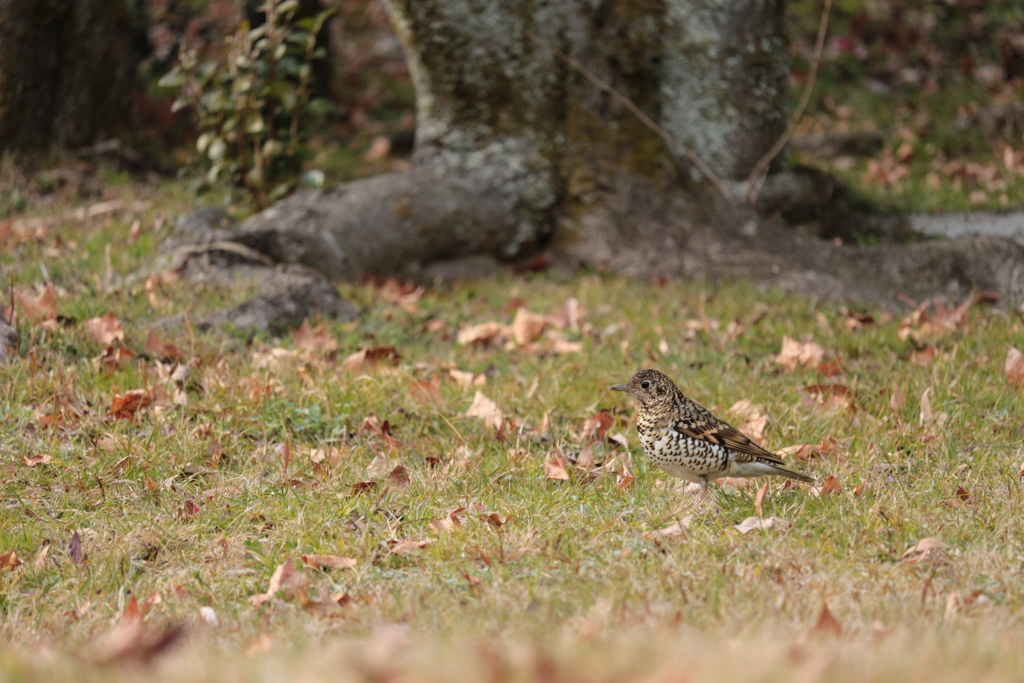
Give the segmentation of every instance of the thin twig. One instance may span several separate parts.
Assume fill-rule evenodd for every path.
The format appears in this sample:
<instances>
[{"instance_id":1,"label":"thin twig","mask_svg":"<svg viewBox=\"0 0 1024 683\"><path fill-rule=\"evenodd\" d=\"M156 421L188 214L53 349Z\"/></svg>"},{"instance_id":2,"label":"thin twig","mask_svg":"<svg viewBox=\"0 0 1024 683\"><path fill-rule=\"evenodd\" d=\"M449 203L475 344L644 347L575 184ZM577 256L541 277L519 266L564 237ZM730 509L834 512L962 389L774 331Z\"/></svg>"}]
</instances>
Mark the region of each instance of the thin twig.
<instances>
[{"instance_id":1,"label":"thin twig","mask_svg":"<svg viewBox=\"0 0 1024 683\"><path fill-rule=\"evenodd\" d=\"M770 164L790 140L798 124L809 101L813 88L821 59L832 4L832 0L825 0L817 36L813 58L809 75L800 102L790 118L785 130L770 150L762 156L755 165L748 178L748 189L745 199L746 203L751 205L756 202L767 176L767 171Z\"/></svg>"},{"instance_id":2,"label":"thin twig","mask_svg":"<svg viewBox=\"0 0 1024 683\"><path fill-rule=\"evenodd\" d=\"M647 127L659 135L669 147L673 148L685 157L699 169L712 183L728 201L735 201L735 197L726 187L720 178L690 149L680 142L666 130L651 119L630 100L610 86L572 57L562 52L530 30L526 30L525 35L569 65L611 96L630 111Z\"/></svg>"}]
</instances>

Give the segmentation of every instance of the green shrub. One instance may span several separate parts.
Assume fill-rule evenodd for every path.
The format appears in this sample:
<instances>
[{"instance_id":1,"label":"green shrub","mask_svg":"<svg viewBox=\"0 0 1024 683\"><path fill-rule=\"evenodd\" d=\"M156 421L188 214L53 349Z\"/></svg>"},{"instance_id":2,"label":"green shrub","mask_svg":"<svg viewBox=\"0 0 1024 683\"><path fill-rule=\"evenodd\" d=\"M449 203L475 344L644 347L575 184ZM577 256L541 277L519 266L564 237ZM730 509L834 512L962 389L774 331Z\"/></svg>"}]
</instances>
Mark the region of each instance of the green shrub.
<instances>
[{"instance_id":1,"label":"green shrub","mask_svg":"<svg viewBox=\"0 0 1024 683\"><path fill-rule=\"evenodd\" d=\"M162 86L178 89L174 109L194 108L200 133L196 144L208 168L202 190L224 179L246 191L257 208L264 208L293 190L303 161L308 155L308 120L331 110L330 101L310 98L310 89L313 60L326 58L324 50L316 47L317 38L331 10L295 22L298 0L267 0L262 9L266 16L265 24L253 28L246 21L227 40L223 59L200 61L195 50L183 49L177 66L159 82Z\"/></svg>"}]
</instances>

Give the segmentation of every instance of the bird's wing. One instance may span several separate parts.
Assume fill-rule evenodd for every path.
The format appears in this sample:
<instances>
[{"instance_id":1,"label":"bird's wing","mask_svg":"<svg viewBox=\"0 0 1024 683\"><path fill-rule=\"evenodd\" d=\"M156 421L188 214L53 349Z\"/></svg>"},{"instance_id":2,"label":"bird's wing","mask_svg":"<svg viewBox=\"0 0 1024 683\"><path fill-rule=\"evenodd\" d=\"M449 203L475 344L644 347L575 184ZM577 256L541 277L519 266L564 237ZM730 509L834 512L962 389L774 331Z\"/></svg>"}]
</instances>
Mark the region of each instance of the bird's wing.
<instances>
[{"instance_id":1,"label":"bird's wing","mask_svg":"<svg viewBox=\"0 0 1024 683\"><path fill-rule=\"evenodd\" d=\"M768 451L732 426L714 417L708 413L705 419L678 419L673 425L673 429L687 437L727 447L737 454L749 456L751 460L755 460L775 465L785 465L785 461L778 456Z\"/></svg>"}]
</instances>

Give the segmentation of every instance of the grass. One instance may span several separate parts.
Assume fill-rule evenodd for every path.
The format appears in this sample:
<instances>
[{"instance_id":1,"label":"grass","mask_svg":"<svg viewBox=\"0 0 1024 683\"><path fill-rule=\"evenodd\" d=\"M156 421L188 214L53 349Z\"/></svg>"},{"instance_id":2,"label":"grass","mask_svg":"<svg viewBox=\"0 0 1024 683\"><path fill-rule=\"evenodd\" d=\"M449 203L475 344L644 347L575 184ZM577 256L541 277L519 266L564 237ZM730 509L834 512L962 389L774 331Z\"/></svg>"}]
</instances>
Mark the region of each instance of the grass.
<instances>
[{"instance_id":1,"label":"grass","mask_svg":"<svg viewBox=\"0 0 1024 683\"><path fill-rule=\"evenodd\" d=\"M268 366L259 360L273 347L295 350L294 338L246 340L221 332L191 337L182 328L161 335L190 353L187 401L141 410L135 420L109 420L106 410L118 392L153 386L175 393L151 359L138 358L109 373L90 362L102 350L78 324L52 331L23 324L17 358L0 369L0 409L6 417L0 451L0 554L15 551L25 564L0 572L0 680L104 680L137 676L137 667L92 665L131 602L158 599L146 616L146 635L181 622L192 627L183 645L146 671L155 680L405 679L440 680L894 680L906 678L1020 680L1023 594L1019 578L1024 550L1020 389L1005 382L1002 361L1023 332L1020 317L1001 308L972 307L964 324L932 340L939 355L925 366L912 363L913 343L899 340L900 321L875 310L878 323L851 330L839 304L795 298L736 282L650 283L587 273L570 279L508 276L427 290L411 311L389 302L373 285L344 285L341 291L362 310L358 323L324 323L340 347L336 360L309 353ZM834 441L834 449L798 469L837 478L841 491L820 496L771 480L762 510L790 526L741 534L732 526L755 514L755 488L717 488L714 505L701 507L671 479L648 468L630 425L632 406L607 387L650 365L674 377L686 392L728 420L733 403L750 398L769 416L764 442L772 448ZM9 245L0 256L3 277L19 287L41 284L44 269L60 292L59 312L81 320L113 310L125 326L127 347L139 353L151 324L203 300L230 301L243 293L198 291L189 283L163 285L154 303L129 275L150 262L172 215L183 211L181 184L112 190L152 206L91 223L57 220L41 238ZM460 346L453 337L461 327L492 320L510 324L516 306L553 314L572 296L585 310L580 353L538 355L516 345ZM573 455L585 420L604 410L631 446L596 448L631 466L632 483L573 470L569 483L545 479L545 459L557 449ZM774 360L784 335L822 344L841 365L842 375L827 378L815 368L786 372ZM478 389L527 426L501 434L466 413ZM394 346L404 356L399 363L345 370L342 359L364 346ZM251 603L289 559L306 581L258 607ZM804 385L842 383L853 393L854 408L816 406ZM322 571L304 564L302 555L332 555L356 560L353 568ZM949 544L915 563L901 557L928 536ZM449 367L487 376L485 386L465 388L449 376ZM920 399L927 389L932 410L948 414L944 422L922 425ZM843 628L840 636L815 626L825 604ZM434 523L460 507L463 527L445 532ZM387 471L400 464L408 470L408 487L389 486ZM695 514L687 534L650 533ZM313 463L310 451L337 447L335 462ZM56 406L65 416L56 430L39 423ZM394 552L396 541L431 541L405 555ZM73 562L68 547L77 531L85 559ZM363 424L389 422L393 441ZM143 235L131 245L130 225L138 217ZM217 613L216 627L199 616L205 606ZM114 278L105 278L107 244ZM436 379L436 392L416 388Z\"/></svg>"}]
</instances>

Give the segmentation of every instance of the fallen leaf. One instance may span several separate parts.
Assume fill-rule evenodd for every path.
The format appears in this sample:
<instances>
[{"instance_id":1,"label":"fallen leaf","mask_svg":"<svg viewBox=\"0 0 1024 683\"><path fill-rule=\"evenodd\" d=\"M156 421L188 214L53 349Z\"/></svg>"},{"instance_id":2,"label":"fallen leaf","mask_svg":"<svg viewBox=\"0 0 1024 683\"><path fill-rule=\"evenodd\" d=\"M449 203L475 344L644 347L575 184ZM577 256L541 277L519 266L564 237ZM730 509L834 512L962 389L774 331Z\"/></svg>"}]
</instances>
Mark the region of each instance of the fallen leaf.
<instances>
[{"instance_id":1,"label":"fallen leaf","mask_svg":"<svg viewBox=\"0 0 1024 683\"><path fill-rule=\"evenodd\" d=\"M643 537L650 538L660 536L670 536L683 535L687 534L694 517L693 515L687 515L678 519L668 526L661 529L643 532Z\"/></svg>"},{"instance_id":2,"label":"fallen leaf","mask_svg":"<svg viewBox=\"0 0 1024 683\"><path fill-rule=\"evenodd\" d=\"M183 362L186 358L185 354L175 344L161 342L153 329L150 329L148 333L145 348L146 353L166 363L173 362Z\"/></svg>"},{"instance_id":3,"label":"fallen leaf","mask_svg":"<svg viewBox=\"0 0 1024 683\"><path fill-rule=\"evenodd\" d=\"M476 344L485 344L493 341L497 341L508 335L508 328L500 323L492 321L460 329L455 341L461 345Z\"/></svg>"},{"instance_id":4,"label":"fallen leaf","mask_svg":"<svg viewBox=\"0 0 1024 683\"><path fill-rule=\"evenodd\" d=\"M969 297L960 304L951 310L938 298L923 302L906 318L902 321L897 335L900 340L905 340L909 337L922 338L936 338L948 334L963 325L966 320L968 310L974 302L973 297ZM929 314L926 309L933 303L935 309L933 314Z\"/></svg>"},{"instance_id":5,"label":"fallen leaf","mask_svg":"<svg viewBox=\"0 0 1024 683\"><path fill-rule=\"evenodd\" d=\"M11 569L12 571L23 564L22 560L18 556L16 550L12 550L0 556L0 570L7 568Z\"/></svg>"},{"instance_id":6,"label":"fallen leaf","mask_svg":"<svg viewBox=\"0 0 1024 683\"><path fill-rule=\"evenodd\" d=\"M924 366L929 364L938 356L938 349L934 346L929 346L919 351L911 352L911 362L919 366Z\"/></svg>"},{"instance_id":7,"label":"fallen leaf","mask_svg":"<svg viewBox=\"0 0 1024 683\"><path fill-rule=\"evenodd\" d=\"M364 347L347 357L343 362L343 368L348 371L356 371L362 369L365 365L372 364L377 364L398 365L403 356L393 347L382 347L366 348Z\"/></svg>"},{"instance_id":8,"label":"fallen leaf","mask_svg":"<svg viewBox=\"0 0 1024 683\"><path fill-rule=\"evenodd\" d=\"M595 468L596 464L594 453L594 447L593 442L587 442L581 449L575 461L575 466L586 471L589 471Z\"/></svg>"},{"instance_id":9,"label":"fallen leaf","mask_svg":"<svg viewBox=\"0 0 1024 683\"><path fill-rule=\"evenodd\" d=\"M135 354L125 347L119 345L113 346L107 346L102 354L92 360L93 364L98 368L109 371L119 368L125 362L133 358Z\"/></svg>"},{"instance_id":10,"label":"fallen leaf","mask_svg":"<svg viewBox=\"0 0 1024 683\"><path fill-rule=\"evenodd\" d=\"M853 330L872 325L876 322L873 316L869 314L859 314L854 312L849 309L843 309L846 316L845 323L846 330Z\"/></svg>"},{"instance_id":11,"label":"fallen leaf","mask_svg":"<svg viewBox=\"0 0 1024 683\"><path fill-rule=\"evenodd\" d=\"M435 377L429 380L425 380L413 381L410 385L414 395L426 402L433 402L441 400L440 384L440 380Z\"/></svg>"},{"instance_id":12,"label":"fallen leaf","mask_svg":"<svg viewBox=\"0 0 1024 683\"><path fill-rule=\"evenodd\" d=\"M391 547L391 553L403 557L407 556L424 548L432 541L429 538L428 540L416 541L407 541L395 542Z\"/></svg>"},{"instance_id":13,"label":"fallen leaf","mask_svg":"<svg viewBox=\"0 0 1024 683\"><path fill-rule=\"evenodd\" d=\"M829 456L835 445L833 440L823 440L822 444L804 444L789 446L780 449L776 452L784 457L789 456L802 461L810 461L815 459Z\"/></svg>"},{"instance_id":14,"label":"fallen leaf","mask_svg":"<svg viewBox=\"0 0 1024 683\"><path fill-rule=\"evenodd\" d=\"M900 411L905 405L906 401L906 397L901 388L898 386L894 388L889 401L889 407L894 411Z\"/></svg>"},{"instance_id":15,"label":"fallen leaf","mask_svg":"<svg viewBox=\"0 0 1024 683\"><path fill-rule=\"evenodd\" d=\"M469 372L464 372L454 368L449 370L449 376L462 386L465 390L474 386L479 387L486 385L487 379L484 374L476 374Z\"/></svg>"},{"instance_id":16,"label":"fallen leaf","mask_svg":"<svg viewBox=\"0 0 1024 683\"><path fill-rule=\"evenodd\" d=\"M47 286L42 288L39 294L35 295L19 289L14 289L14 298L18 309L28 322L45 326L52 329L56 329L57 307L57 299L56 292L53 287Z\"/></svg>"},{"instance_id":17,"label":"fallen leaf","mask_svg":"<svg viewBox=\"0 0 1024 683\"><path fill-rule=\"evenodd\" d=\"M548 320L546 316L541 315L530 312L524 307L520 306L517 310L511 327L513 339L521 345L534 341L539 338L548 324Z\"/></svg>"},{"instance_id":18,"label":"fallen leaf","mask_svg":"<svg viewBox=\"0 0 1024 683\"><path fill-rule=\"evenodd\" d=\"M947 544L934 537L927 537L922 539L916 544L907 549L900 558L902 562L915 563L928 559L935 552L949 547Z\"/></svg>"},{"instance_id":19,"label":"fallen leaf","mask_svg":"<svg viewBox=\"0 0 1024 683\"><path fill-rule=\"evenodd\" d=\"M829 636L838 638L842 635L843 631L842 625L829 609L828 606L823 604L822 608L813 630L817 635Z\"/></svg>"},{"instance_id":20,"label":"fallen leaf","mask_svg":"<svg viewBox=\"0 0 1024 683\"><path fill-rule=\"evenodd\" d=\"M301 555L303 562L306 566L319 568L332 569L343 569L354 568L357 564L357 560L333 555L310 555Z\"/></svg>"},{"instance_id":21,"label":"fallen leaf","mask_svg":"<svg viewBox=\"0 0 1024 683\"><path fill-rule=\"evenodd\" d=\"M506 524L511 517L507 516L503 519L497 512L492 512L484 515L483 519L494 528L499 528Z\"/></svg>"},{"instance_id":22,"label":"fallen leaf","mask_svg":"<svg viewBox=\"0 0 1024 683\"><path fill-rule=\"evenodd\" d=\"M841 489L837 477L834 475L829 475L824 481L821 487L821 493L822 495L830 493L841 493Z\"/></svg>"},{"instance_id":23,"label":"fallen leaf","mask_svg":"<svg viewBox=\"0 0 1024 683\"><path fill-rule=\"evenodd\" d=\"M367 467L366 472L368 477L375 478L381 477L391 472L393 468L390 464L387 457L384 453L378 453Z\"/></svg>"},{"instance_id":24,"label":"fallen leaf","mask_svg":"<svg viewBox=\"0 0 1024 683\"><path fill-rule=\"evenodd\" d=\"M546 479L550 479L568 481L570 477L567 470L567 463L564 457L559 453L549 453L546 457L544 465Z\"/></svg>"},{"instance_id":25,"label":"fallen leaf","mask_svg":"<svg viewBox=\"0 0 1024 683\"><path fill-rule=\"evenodd\" d=\"M399 305L405 310L411 313L415 312L419 301L425 292L423 287L396 277L386 279L380 287L379 293L384 300Z\"/></svg>"},{"instance_id":26,"label":"fallen leaf","mask_svg":"<svg viewBox=\"0 0 1024 683\"><path fill-rule=\"evenodd\" d=\"M304 592L309 582L308 577L296 570L292 559L288 559L285 563L278 566L271 578L266 593L250 596L249 601L256 606L263 604L275 598L280 591L284 590L287 597L295 597Z\"/></svg>"},{"instance_id":27,"label":"fallen leaf","mask_svg":"<svg viewBox=\"0 0 1024 683\"><path fill-rule=\"evenodd\" d=\"M128 391L122 394L116 394L112 400L110 408L108 410L108 417L115 419L134 419L136 412L149 406L154 402L154 393L152 389L146 390L138 389Z\"/></svg>"},{"instance_id":28,"label":"fallen leaf","mask_svg":"<svg viewBox=\"0 0 1024 683\"><path fill-rule=\"evenodd\" d=\"M853 410L855 406L852 392L847 386L840 384L817 384L803 387L803 391L819 406L825 410L837 410L848 409Z\"/></svg>"},{"instance_id":29,"label":"fallen leaf","mask_svg":"<svg viewBox=\"0 0 1024 683\"><path fill-rule=\"evenodd\" d=\"M95 342L105 347L112 345L116 340L123 340L124 336L124 332L119 320L115 313L110 311L102 316L85 320L83 324L86 331Z\"/></svg>"},{"instance_id":30,"label":"fallen leaf","mask_svg":"<svg viewBox=\"0 0 1024 683\"><path fill-rule=\"evenodd\" d=\"M463 529L463 524L459 517L460 513L464 512L467 508L461 507L451 511L445 517L438 519L432 519L430 525L436 532L450 532Z\"/></svg>"},{"instance_id":31,"label":"fallen leaf","mask_svg":"<svg viewBox=\"0 0 1024 683\"><path fill-rule=\"evenodd\" d=\"M800 342L784 335L780 353L773 358L774 362L784 367L787 371L792 372L796 370L798 366L805 368L815 368L819 366L824 358L826 352L823 346L815 342Z\"/></svg>"},{"instance_id":32,"label":"fallen leaf","mask_svg":"<svg viewBox=\"0 0 1024 683\"><path fill-rule=\"evenodd\" d=\"M606 412L601 412L594 416L587 419L578 437L578 441L595 441L604 442L609 428L613 426L614 422L614 418Z\"/></svg>"},{"instance_id":33,"label":"fallen leaf","mask_svg":"<svg viewBox=\"0 0 1024 683\"><path fill-rule=\"evenodd\" d=\"M34 567L37 572L43 569L45 565L51 545L50 541L48 539L43 542L41 549L40 549L34 562Z\"/></svg>"},{"instance_id":34,"label":"fallen leaf","mask_svg":"<svg viewBox=\"0 0 1024 683\"><path fill-rule=\"evenodd\" d=\"M84 556L82 547L81 536L77 530L73 532L73 534L69 546L68 554L72 563L77 564L81 564L84 560Z\"/></svg>"},{"instance_id":35,"label":"fallen leaf","mask_svg":"<svg viewBox=\"0 0 1024 683\"><path fill-rule=\"evenodd\" d=\"M747 518L734 526L741 534L745 534L755 529L765 530L774 529L785 531L790 524L784 520L773 516L764 518L754 516Z\"/></svg>"},{"instance_id":36,"label":"fallen leaf","mask_svg":"<svg viewBox=\"0 0 1024 683\"><path fill-rule=\"evenodd\" d=\"M500 407L493 401L487 397L480 391L476 391L473 402L464 415L468 417L477 417L483 420L485 424L496 429L501 429L504 423L504 414Z\"/></svg>"},{"instance_id":37,"label":"fallen leaf","mask_svg":"<svg viewBox=\"0 0 1024 683\"><path fill-rule=\"evenodd\" d=\"M36 455L23 457L23 463L30 468L41 464L47 464L51 462L51 456L48 454L38 454Z\"/></svg>"},{"instance_id":38,"label":"fallen leaf","mask_svg":"<svg viewBox=\"0 0 1024 683\"><path fill-rule=\"evenodd\" d=\"M570 341L562 339L552 339L545 345L546 350L554 354L559 355L573 353L579 353L583 351L583 343L576 341Z\"/></svg>"},{"instance_id":39,"label":"fallen leaf","mask_svg":"<svg viewBox=\"0 0 1024 683\"><path fill-rule=\"evenodd\" d=\"M338 344L334 337L330 334L324 325L320 324L314 328L310 328L308 319L304 319L302 325L292 334L296 349L331 358L335 355L338 349ZM364 355L363 362L367 361Z\"/></svg>"},{"instance_id":40,"label":"fallen leaf","mask_svg":"<svg viewBox=\"0 0 1024 683\"><path fill-rule=\"evenodd\" d=\"M411 483L410 475L407 469L401 465L397 465L388 473L387 482L390 488L403 489L408 487Z\"/></svg>"},{"instance_id":41,"label":"fallen leaf","mask_svg":"<svg viewBox=\"0 0 1024 683\"><path fill-rule=\"evenodd\" d=\"M187 628L183 625L177 625L158 630L147 629L139 606L133 595L118 625L107 634L91 645L89 659L96 664L107 664L119 661L148 661L157 655L167 650L187 633Z\"/></svg>"},{"instance_id":42,"label":"fallen leaf","mask_svg":"<svg viewBox=\"0 0 1024 683\"><path fill-rule=\"evenodd\" d=\"M1024 353L1014 347L1009 348L1004 364L1004 372L1008 382L1013 386L1024 387Z\"/></svg>"},{"instance_id":43,"label":"fallen leaf","mask_svg":"<svg viewBox=\"0 0 1024 683\"><path fill-rule=\"evenodd\" d=\"M735 403L729 410L739 423L737 429L756 441L763 441L768 419L762 407L746 398Z\"/></svg>"},{"instance_id":44,"label":"fallen leaf","mask_svg":"<svg viewBox=\"0 0 1024 683\"><path fill-rule=\"evenodd\" d=\"M934 426L941 427L945 422L948 417L948 413L941 411L933 411L930 402L929 394L932 388L928 388L922 394L920 401L920 413L919 422L922 427L927 428Z\"/></svg>"}]
</instances>

